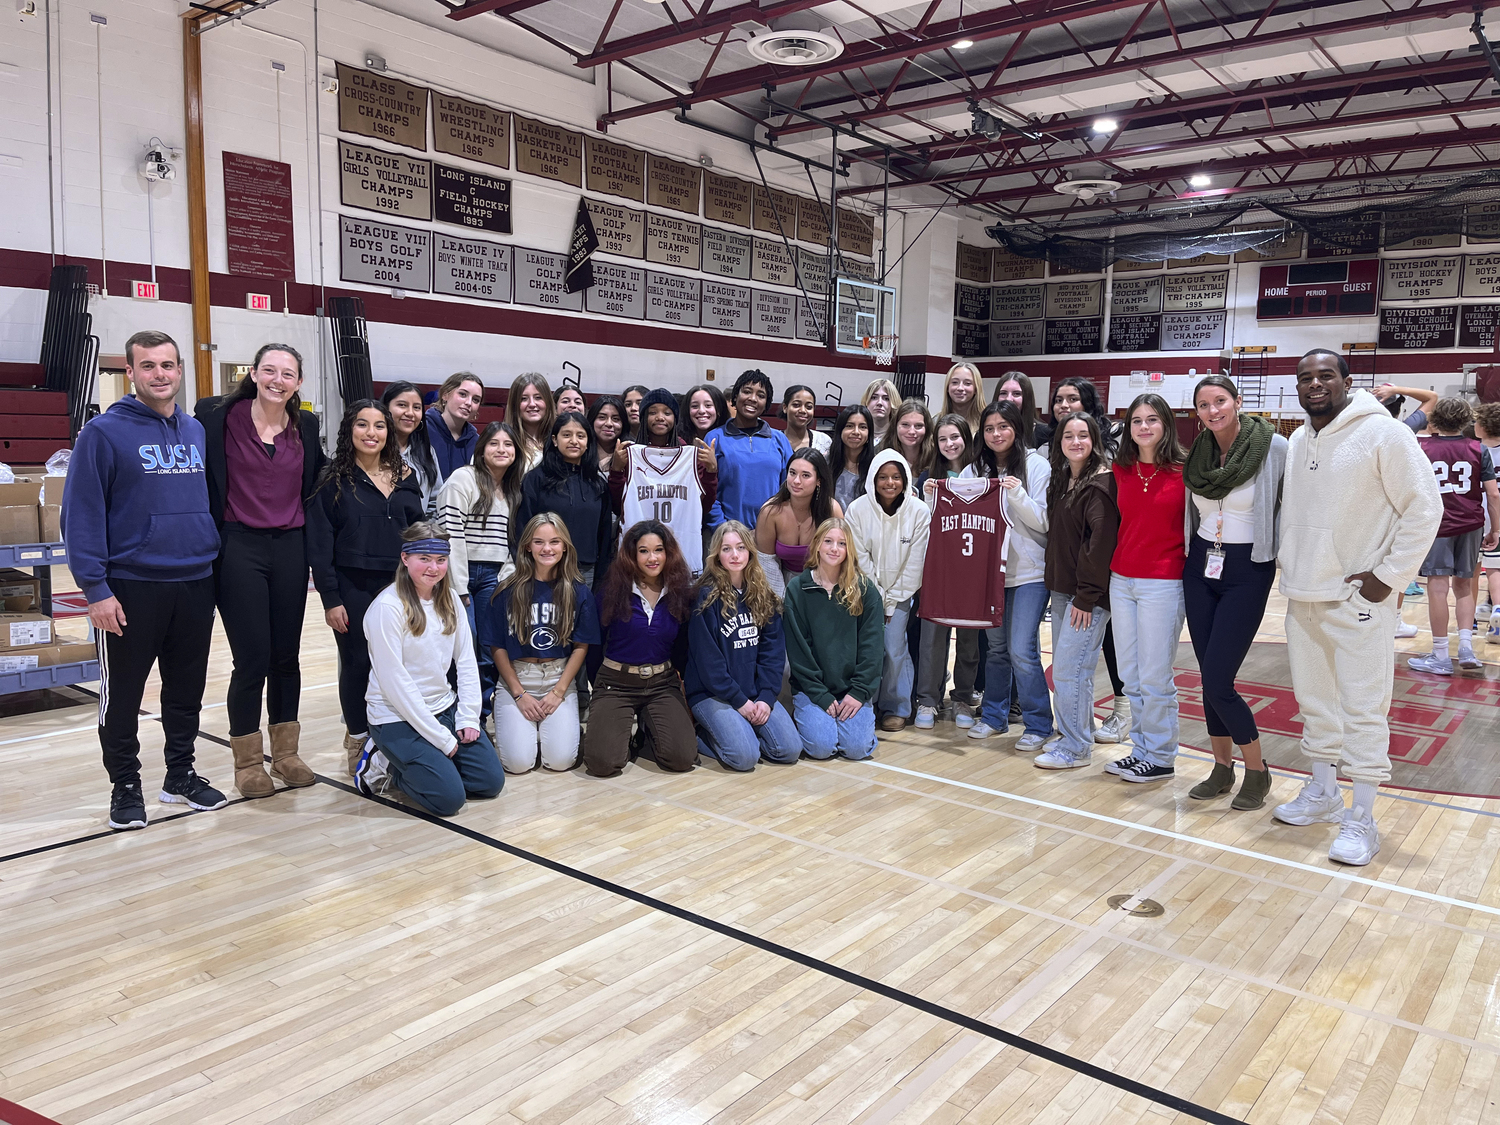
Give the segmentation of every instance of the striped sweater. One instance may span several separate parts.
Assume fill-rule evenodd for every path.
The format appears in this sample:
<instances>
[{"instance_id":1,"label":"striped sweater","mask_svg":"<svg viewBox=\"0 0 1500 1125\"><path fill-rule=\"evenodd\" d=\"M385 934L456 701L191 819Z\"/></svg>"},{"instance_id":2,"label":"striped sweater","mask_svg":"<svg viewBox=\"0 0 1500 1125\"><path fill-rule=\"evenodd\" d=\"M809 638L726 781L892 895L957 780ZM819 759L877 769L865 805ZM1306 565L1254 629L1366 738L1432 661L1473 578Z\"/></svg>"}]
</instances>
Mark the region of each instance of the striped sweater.
<instances>
[{"instance_id":1,"label":"striped sweater","mask_svg":"<svg viewBox=\"0 0 1500 1125\"><path fill-rule=\"evenodd\" d=\"M510 536L510 510L502 496L496 492L489 514L474 516L472 510L480 495L473 466L458 467L443 485L438 498L438 516L451 541L450 574L455 587L465 594L468 590L469 562L486 562L500 565L502 580L511 569Z\"/></svg>"}]
</instances>

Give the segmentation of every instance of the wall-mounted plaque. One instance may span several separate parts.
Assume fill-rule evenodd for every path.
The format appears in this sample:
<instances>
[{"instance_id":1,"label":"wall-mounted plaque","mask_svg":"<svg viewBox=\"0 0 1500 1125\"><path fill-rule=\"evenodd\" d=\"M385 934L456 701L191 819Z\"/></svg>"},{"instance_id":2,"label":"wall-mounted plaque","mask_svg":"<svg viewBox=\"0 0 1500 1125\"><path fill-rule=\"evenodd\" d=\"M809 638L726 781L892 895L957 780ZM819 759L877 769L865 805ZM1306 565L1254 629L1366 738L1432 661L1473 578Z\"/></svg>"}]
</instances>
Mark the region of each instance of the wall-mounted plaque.
<instances>
[{"instance_id":1,"label":"wall-mounted plaque","mask_svg":"<svg viewBox=\"0 0 1500 1125\"><path fill-rule=\"evenodd\" d=\"M827 302L814 294L810 299L797 293L794 297L795 307L795 327L797 339L821 343L826 341L827 313Z\"/></svg>"},{"instance_id":2,"label":"wall-mounted plaque","mask_svg":"<svg viewBox=\"0 0 1500 1125\"><path fill-rule=\"evenodd\" d=\"M840 207L837 212L838 234L838 248L842 251L872 258L874 253L874 218L868 214Z\"/></svg>"},{"instance_id":3,"label":"wall-mounted plaque","mask_svg":"<svg viewBox=\"0 0 1500 1125\"><path fill-rule=\"evenodd\" d=\"M1462 287L1462 297L1500 297L1500 255L1470 255L1463 258Z\"/></svg>"},{"instance_id":4,"label":"wall-mounted plaque","mask_svg":"<svg viewBox=\"0 0 1500 1125\"><path fill-rule=\"evenodd\" d=\"M1040 321L1043 315L1043 284L999 287L989 290L990 304L990 320L1010 322L1035 320Z\"/></svg>"},{"instance_id":5,"label":"wall-mounted plaque","mask_svg":"<svg viewBox=\"0 0 1500 1125\"><path fill-rule=\"evenodd\" d=\"M1037 356L1043 354L1044 340L1044 322L1040 320L1013 323L993 322L989 326L988 356Z\"/></svg>"},{"instance_id":6,"label":"wall-mounted plaque","mask_svg":"<svg viewBox=\"0 0 1500 1125\"><path fill-rule=\"evenodd\" d=\"M829 256L799 246L797 255L797 259L802 288L815 299L828 293L830 285L830 261Z\"/></svg>"},{"instance_id":7,"label":"wall-mounted plaque","mask_svg":"<svg viewBox=\"0 0 1500 1125\"><path fill-rule=\"evenodd\" d=\"M515 299L518 303L538 307L571 311L582 311L583 291L568 294L565 284L567 256L517 247L515 251L515 274L516 278Z\"/></svg>"},{"instance_id":8,"label":"wall-mounted plaque","mask_svg":"<svg viewBox=\"0 0 1500 1125\"><path fill-rule=\"evenodd\" d=\"M720 282L704 280L702 286L701 327L711 329L742 333L748 333L751 329L751 291L748 287Z\"/></svg>"},{"instance_id":9,"label":"wall-mounted plaque","mask_svg":"<svg viewBox=\"0 0 1500 1125\"><path fill-rule=\"evenodd\" d=\"M1463 208L1418 208L1411 211L1384 211L1382 245L1386 250L1410 250L1435 249L1459 246L1463 225Z\"/></svg>"},{"instance_id":10,"label":"wall-mounted plaque","mask_svg":"<svg viewBox=\"0 0 1500 1125\"><path fill-rule=\"evenodd\" d=\"M361 146L339 140L341 199L344 205L407 218L430 220L432 216L432 165L430 161Z\"/></svg>"},{"instance_id":11,"label":"wall-mounted plaque","mask_svg":"<svg viewBox=\"0 0 1500 1125\"><path fill-rule=\"evenodd\" d=\"M434 149L438 152L459 156L504 169L510 167L510 135L509 114L491 107L434 91L432 95L434 122Z\"/></svg>"},{"instance_id":12,"label":"wall-mounted plaque","mask_svg":"<svg viewBox=\"0 0 1500 1125\"><path fill-rule=\"evenodd\" d=\"M1428 298L1456 298L1459 294L1461 257L1452 256L1404 259L1387 259L1383 260L1381 300L1408 300Z\"/></svg>"},{"instance_id":13,"label":"wall-mounted plaque","mask_svg":"<svg viewBox=\"0 0 1500 1125\"><path fill-rule=\"evenodd\" d=\"M1160 350L1161 338L1161 315L1121 315L1112 313L1109 331L1108 350L1112 352L1140 352Z\"/></svg>"},{"instance_id":14,"label":"wall-mounted plaque","mask_svg":"<svg viewBox=\"0 0 1500 1125\"><path fill-rule=\"evenodd\" d=\"M646 217L646 259L651 262L695 270L700 268L701 225L696 222L649 213Z\"/></svg>"},{"instance_id":15,"label":"wall-mounted plaque","mask_svg":"<svg viewBox=\"0 0 1500 1125\"><path fill-rule=\"evenodd\" d=\"M838 276L873 282L877 280L877 269L875 263L841 255L837 264Z\"/></svg>"},{"instance_id":16,"label":"wall-mounted plaque","mask_svg":"<svg viewBox=\"0 0 1500 1125\"><path fill-rule=\"evenodd\" d=\"M751 275L752 237L705 226L702 231L702 272L715 276L748 280Z\"/></svg>"},{"instance_id":17,"label":"wall-mounted plaque","mask_svg":"<svg viewBox=\"0 0 1500 1125\"><path fill-rule=\"evenodd\" d=\"M700 213L700 201L703 170L700 166L686 164L653 154L647 154L647 203L653 206L669 209L696 216Z\"/></svg>"},{"instance_id":18,"label":"wall-mounted plaque","mask_svg":"<svg viewBox=\"0 0 1500 1125\"><path fill-rule=\"evenodd\" d=\"M794 265L785 245L778 240L755 238L753 243L751 276L753 280L778 285L791 286L796 283Z\"/></svg>"},{"instance_id":19,"label":"wall-mounted plaque","mask_svg":"<svg viewBox=\"0 0 1500 1125\"><path fill-rule=\"evenodd\" d=\"M705 180L703 217L707 219L747 229L751 226L752 201L753 190L750 183L708 171Z\"/></svg>"},{"instance_id":20,"label":"wall-mounted plaque","mask_svg":"<svg viewBox=\"0 0 1500 1125\"><path fill-rule=\"evenodd\" d=\"M1179 313L1167 312L1161 318L1160 351L1185 351L1221 350L1224 346L1227 312L1199 312Z\"/></svg>"},{"instance_id":21,"label":"wall-mounted plaque","mask_svg":"<svg viewBox=\"0 0 1500 1125\"><path fill-rule=\"evenodd\" d=\"M646 320L697 328L700 323L701 283L699 279L679 275L648 271L646 277Z\"/></svg>"},{"instance_id":22,"label":"wall-mounted plaque","mask_svg":"<svg viewBox=\"0 0 1500 1125\"><path fill-rule=\"evenodd\" d=\"M1492 350L1500 346L1497 342L1497 335L1500 331L1500 305L1466 305L1461 307L1461 315L1457 346L1468 348Z\"/></svg>"},{"instance_id":23,"label":"wall-mounted plaque","mask_svg":"<svg viewBox=\"0 0 1500 1125\"><path fill-rule=\"evenodd\" d=\"M1022 257L999 246L991 249L991 262L992 280L996 282L1008 282L1032 279L1041 279L1045 273L1045 259Z\"/></svg>"},{"instance_id":24,"label":"wall-mounted plaque","mask_svg":"<svg viewBox=\"0 0 1500 1125\"><path fill-rule=\"evenodd\" d=\"M1352 257L1374 254L1378 251L1380 243L1380 223L1375 220L1347 223L1337 235L1325 231L1324 237L1315 232L1309 232L1307 255L1309 259Z\"/></svg>"},{"instance_id":25,"label":"wall-mounted plaque","mask_svg":"<svg viewBox=\"0 0 1500 1125\"><path fill-rule=\"evenodd\" d=\"M790 339L795 337L795 301L801 296L758 289L753 291L752 304L752 331L756 334Z\"/></svg>"},{"instance_id":26,"label":"wall-mounted plaque","mask_svg":"<svg viewBox=\"0 0 1500 1125\"><path fill-rule=\"evenodd\" d=\"M595 261L592 266L594 285L584 290L585 310L591 313L624 318L643 319L645 315L646 297L645 271L639 268L613 263Z\"/></svg>"},{"instance_id":27,"label":"wall-mounted plaque","mask_svg":"<svg viewBox=\"0 0 1500 1125\"><path fill-rule=\"evenodd\" d=\"M823 247L827 247L829 243L828 214L826 205L817 200L802 199L799 204L798 230L796 236L799 240Z\"/></svg>"},{"instance_id":28,"label":"wall-mounted plaque","mask_svg":"<svg viewBox=\"0 0 1500 1125\"><path fill-rule=\"evenodd\" d=\"M1169 269L1192 268L1228 264L1230 260L1229 255L1205 253L1189 259L1168 259L1167 265Z\"/></svg>"},{"instance_id":29,"label":"wall-mounted plaque","mask_svg":"<svg viewBox=\"0 0 1500 1125\"><path fill-rule=\"evenodd\" d=\"M340 215L340 276L342 280L420 292L430 291L432 269L432 232L387 224L377 221Z\"/></svg>"},{"instance_id":30,"label":"wall-mounted plaque","mask_svg":"<svg viewBox=\"0 0 1500 1125\"><path fill-rule=\"evenodd\" d=\"M513 247L434 231L435 249L432 292L499 302L510 302L513 296Z\"/></svg>"},{"instance_id":31,"label":"wall-mounted plaque","mask_svg":"<svg viewBox=\"0 0 1500 1125\"><path fill-rule=\"evenodd\" d=\"M1382 349L1428 349L1454 346L1458 314L1458 305L1441 306L1380 308L1378 346Z\"/></svg>"},{"instance_id":32,"label":"wall-mounted plaque","mask_svg":"<svg viewBox=\"0 0 1500 1125\"><path fill-rule=\"evenodd\" d=\"M280 280L295 280L295 250L292 199L291 166L281 162L224 151L223 166L228 263L230 274Z\"/></svg>"},{"instance_id":33,"label":"wall-mounted plaque","mask_svg":"<svg viewBox=\"0 0 1500 1125\"><path fill-rule=\"evenodd\" d=\"M1229 270L1214 272L1176 275L1168 274L1163 278L1163 296L1162 311L1167 312L1178 312L1225 309L1229 282Z\"/></svg>"},{"instance_id":34,"label":"wall-mounted plaque","mask_svg":"<svg viewBox=\"0 0 1500 1125\"><path fill-rule=\"evenodd\" d=\"M755 232L765 232L789 239L796 237L796 227L798 200L796 195L773 188L768 189L761 185L753 185L754 205L753 215Z\"/></svg>"},{"instance_id":35,"label":"wall-mounted plaque","mask_svg":"<svg viewBox=\"0 0 1500 1125\"><path fill-rule=\"evenodd\" d=\"M642 258L644 254L644 236L645 212L587 198L586 202L599 244L599 251L631 258Z\"/></svg>"},{"instance_id":36,"label":"wall-mounted plaque","mask_svg":"<svg viewBox=\"0 0 1500 1125\"><path fill-rule=\"evenodd\" d=\"M513 118L516 150L516 167L518 171L578 187L582 187L582 134L516 114Z\"/></svg>"},{"instance_id":37,"label":"wall-mounted plaque","mask_svg":"<svg viewBox=\"0 0 1500 1125\"><path fill-rule=\"evenodd\" d=\"M954 320L954 332L953 355L962 358L988 355L988 325L984 322Z\"/></svg>"},{"instance_id":38,"label":"wall-mounted plaque","mask_svg":"<svg viewBox=\"0 0 1500 1125\"><path fill-rule=\"evenodd\" d=\"M988 289L959 283L955 288L955 301L954 314L958 317L971 320L987 320L990 315L990 294Z\"/></svg>"},{"instance_id":39,"label":"wall-mounted plaque","mask_svg":"<svg viewBox=\"0 0 1500 1125\"><path fill-rule=\"evenodd\" d=\"M623 197L639 202L645 202L645 154L639 150L591 136L588 140L585 170L585 185L588 190Z\"/></svg>"},{"instance_id":40,"label":"wall-mounted plaque","mask_svg":"<svg viewBox=\"0 0 1500 1125\"><path fill-rule=\"evenodd\" d=\"M1047 316L1069 319L1099 316L1101 312L1103 281L1089 281L1085 282L1060 282L1048 284L1046 288L1045 303ZM1098 347L1088 350L1098 351Z\"/></svg>"},{"instance_id":41,"label":"wall-mounted plaque","mask_svg":"<svg viewBox=\"0 0 1500 1125\"><path fill-rule=\"evenodd\" d=\"M1500 202L1470 204L1467 208L1466 227L1467 240L1471 243L1481 243L1500 242Z\"/></svg>"},{"instance_id":42,"label":"wall-mounted plaque","mask_svg":"<svg viewBox=\"0 0 1500 1125\"><path fill-rule=\"evenodd\" d=\"M1134 261L1119 259L1114 262L1114 271L1116 275L1124 273L1161 271L1165 266L1165 261Z\"/></svg>"},{"instance_id":43,"label":"wall-mounted plaque","mask_svg":"<svg viewBox=\"0 0 1500 1125\"><path fill-rule=\"evenodd\" d=\"M434 197L434 217L438 221L504 234L511 234L511 181L480 173L434 163L433 169Z\"/></svg>"},{"instance_id":44,"label":"wall-mounted plaque","mask_svg":"<svg viewBox=\"0 0 1500 1125\"><path fill-rule=\"evenodd\" d=\"M1238 252L1234 256L1235 263L1253 263L1268 261L1300 259L1302 255L1304 242L1304 232L1300 230L1283 230L1280 235L1256 247ZM1243 229L1263 231L1264 227L1253 226Z\"/></svg>"},{"instance_id":45,"label":"wall-mounted plaque","mask_svg":"<svg viewBox=\"0 0 1500 1125\"><path fill-rule=\"evenodd\" d=\"M991 250L987 247L978 247L959 242L957 246L956 267L956 275L959 280L987 285L991 279Z\"/></svg>"},{"instance_id":46,"label":"wall-mounted plaque","mask_svg":"<svg viewBox=\"0 0 1500 1125\"><path fill-rule=\"evenodd\" d=\"M1045 354L1071 354L1101 352L1102 318L1098 316L1051 319L1046 320L1044 344Z\"/></svg>"},{"instance_id":47,"label":"wall-mounted plaque","mask_svg":"<svg viewBox=\"0 0 1500 1125\"><path fill-rule=\"evenodd\" d=\"M426 126L428 90L391 77L336 63L340 131L383 140L421 151L427 151Z\"/></svg>"},{"instance_id":48,"label":"wall-mounted plaque","mask_svg":"<svg viewBox=\"0 0 1500 1125\"><path fill-rule=\"evenodd\" d=\"M1117 279L1113 282L1110 307L1112 316L1134 316L1160 312L1162 307L1163 277L1157 276Z\"/></svg>"}]
</instances>

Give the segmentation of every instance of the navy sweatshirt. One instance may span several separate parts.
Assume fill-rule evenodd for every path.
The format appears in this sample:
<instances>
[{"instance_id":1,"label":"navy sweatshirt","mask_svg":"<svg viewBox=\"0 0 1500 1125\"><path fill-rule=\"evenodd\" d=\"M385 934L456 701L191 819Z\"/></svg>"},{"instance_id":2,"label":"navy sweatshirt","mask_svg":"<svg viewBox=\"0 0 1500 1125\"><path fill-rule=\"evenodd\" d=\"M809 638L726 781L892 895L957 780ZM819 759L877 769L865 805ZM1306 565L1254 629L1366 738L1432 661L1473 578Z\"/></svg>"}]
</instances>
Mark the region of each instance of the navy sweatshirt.
<instances>
[{"instance_id":1,"label":"navy sweatshirt","mask_svg":"<svg viewBox=\"0 0 1500 1125\"><path fill-rule=\"evenodd\" d=\"M446 481L458 467L471 463L479 435L478 430L471 424L466 423L461 438L454 439L440 411L435 406L425 412L429 441L438 464L442 480Z\"/></svg>"},{"instance_id":2,"label":"navy sweatshirt","mask_svg":"<svg viewBox=\"0 0 1500 1125\"><path fill-rule=\"evenodd\" d=\"M203 426L179 407L168 418L128 395L83 427L74 444L61 513L61 524L72 574L90 604L115 596L107 583L112 578L159 582L188 581L210 577L219 551L219 537L210 511L205 462L205 432Z\"/></svg>"},{"instance_id":3,"label":"navy sweatshirt","mask_svg":"<svg viewBox=\"0 0 1500 1125\"><path fill-rule=\"evenodd\" d=\"M762 628L757 627L745 606L743 592L736 592L735 614L726 622L721 601L705 608L707 591L700 593L689 623L689 660L683 680L690 708L704 698L713 698L737 708L752 700L774 705L780 690L785 660L785 645L779 612Z\"/></svg>"}]
</instances>

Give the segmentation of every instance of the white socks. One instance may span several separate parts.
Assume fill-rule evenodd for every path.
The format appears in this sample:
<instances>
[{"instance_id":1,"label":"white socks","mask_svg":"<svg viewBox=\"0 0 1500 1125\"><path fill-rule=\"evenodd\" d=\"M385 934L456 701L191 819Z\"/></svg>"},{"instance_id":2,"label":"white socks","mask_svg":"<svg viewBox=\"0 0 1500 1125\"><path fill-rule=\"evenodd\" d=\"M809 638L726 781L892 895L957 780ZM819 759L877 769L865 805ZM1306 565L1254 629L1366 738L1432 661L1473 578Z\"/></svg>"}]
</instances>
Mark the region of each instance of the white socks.
<instances>
[{"instance_id":1,"label":"white socks","mask_svg":"<svg viewBox=\"0 0 1500 1125\"><path fill-rule=\"evenodd\" d=\"M1322 792L1328 795L1334 795L1339 793L1337 778L1337 765L1332 763L1314 762L1313 767L1313 778Z\"/></svg>"},{"instance_id":2,"label":"white socks","mask_svg":"<svg viewBox=\"0 0 1500 1125\"><path fill-rule=\"evenodd\" d=\"M1460 652L1468 650L1472 650L1472 629L1461 628L1457 630L1458 636L1458 646Z\"/></svg>"},{"instance_id":3,"label":"white socks","mask_svg":"<svg viewBox=\"0 0 1500 1125\"><path fill-rule=\"evenodd\" d=\"M1446 635L1442 637L1434 636L1433 643L1433 656L1440 659L1449 659L1449 650L1450 644L1449 639Z\"/></svg>"},{"instance_id":4,"label":"white socks","mask_svg":"<svg viewBox=\"0 0 1500 1125\"><path fill-rule=\"evenodd\" d=\"M1353 808L1360 810L1365 814L1373 819L1373 805L1377 788L1376 783L1355 782L1353 788Z\"/></svg>"}]
</instances>

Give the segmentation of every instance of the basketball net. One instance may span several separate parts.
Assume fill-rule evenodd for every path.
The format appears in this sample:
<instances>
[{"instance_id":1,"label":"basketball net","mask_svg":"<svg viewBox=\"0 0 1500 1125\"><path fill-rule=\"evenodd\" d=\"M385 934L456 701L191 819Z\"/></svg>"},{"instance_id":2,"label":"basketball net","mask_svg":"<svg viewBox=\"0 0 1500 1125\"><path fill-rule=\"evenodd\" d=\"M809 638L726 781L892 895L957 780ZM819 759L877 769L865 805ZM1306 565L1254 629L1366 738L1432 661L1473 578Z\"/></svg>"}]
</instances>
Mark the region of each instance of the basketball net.
<instances>
[{"instance_id":1,"label":"basketball net","mask_svg":"<svg viewBox=\"0 0 1500 1125\"><path fill-rule=\"evenodd\" d=\"M897 334L869 336L863 337L862 346L866 352L871 353L877 365L888 366L892 365L898 338Z\"/></svg>"}]
</instances>

